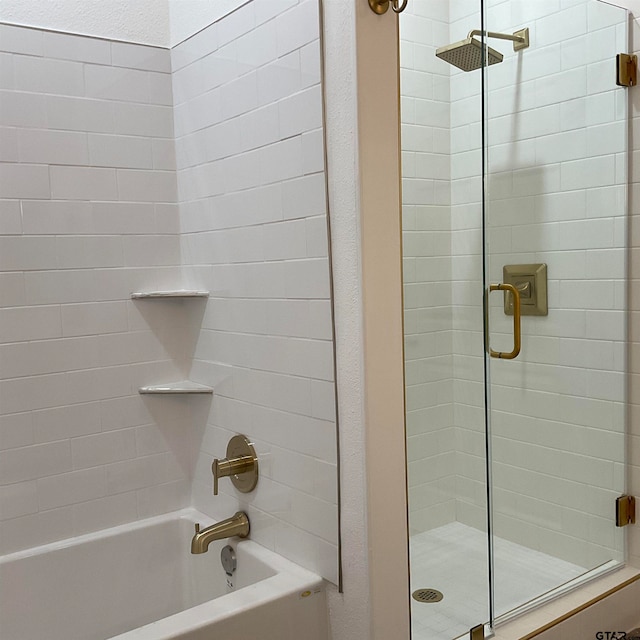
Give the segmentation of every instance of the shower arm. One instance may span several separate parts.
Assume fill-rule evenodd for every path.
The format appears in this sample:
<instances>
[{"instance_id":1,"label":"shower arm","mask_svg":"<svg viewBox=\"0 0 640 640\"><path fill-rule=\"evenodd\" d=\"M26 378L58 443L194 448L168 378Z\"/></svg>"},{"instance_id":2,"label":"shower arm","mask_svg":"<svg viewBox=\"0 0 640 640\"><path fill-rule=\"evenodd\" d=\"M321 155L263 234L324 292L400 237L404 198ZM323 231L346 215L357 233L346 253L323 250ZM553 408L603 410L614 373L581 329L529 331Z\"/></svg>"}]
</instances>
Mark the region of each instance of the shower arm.
<instances>
[{"instance_id":1,"label":"shower arm","mask_svg":"<svg viewBox=\"0 0 640 640\"><path fill-rule=\"evenodd\" d=\"M468 39L476 35L486 35L487 37L500 39L514 41L512 42L524 43L525 39L523 36L514 35L488 31L489 32L484 32L480 30L471 30L468 35Z\"/></svg>"},{"instance_id":2,"label":"shower arm","mask_svg":"<svg viewBox=\"0 0 640 640\"><path fill-rule=\"evenodd\" d=\"M468 37L470 39L476 35L499 39L508 40L514 42L514 50L517 51L521 49L529 47L529 29L525 28L512 34L508 34L497 32L477 30L473 30L469 32Z\"/></svg>"}]
</instances>

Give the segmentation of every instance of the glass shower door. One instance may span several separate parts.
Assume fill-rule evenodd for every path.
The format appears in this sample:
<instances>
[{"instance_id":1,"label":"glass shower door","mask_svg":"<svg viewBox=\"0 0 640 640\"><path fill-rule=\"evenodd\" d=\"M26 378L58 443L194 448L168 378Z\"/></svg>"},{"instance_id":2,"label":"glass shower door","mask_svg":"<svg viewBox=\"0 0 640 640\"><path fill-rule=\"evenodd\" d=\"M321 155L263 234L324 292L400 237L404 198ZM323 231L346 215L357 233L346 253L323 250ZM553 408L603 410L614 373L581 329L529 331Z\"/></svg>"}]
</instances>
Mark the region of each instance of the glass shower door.
<instances>
[{"instance_id":1,"label":"glass shower door","mask_svg":"<svg viewBox=\"0 0 640 640\"><path fill-rule=\"evenodd\" d=\"M489 617L486 472L483 357L481 160L482 135L480 103L481 75L455 70L434 55L437 48L481 25L480 5L465 0L458 3L459 24L450 28L450 4L417 1L411 2L400 16L401 57L404 282L406 412L413 640L452 640ZM451 163L456 156L461 164Z\"/></svg>"},{"instance_id":2,"label":"glass shower door","mask_svg":"<svg viewBox=\"0 0 640 640\"><path fill-rule=\"evenodd\" d=\"M623 530L615 526L615 499L624 492L625 310L627 142L627 92L615 83L615 54L628 51L628 12L598 0L586 0L561 9L557 3L512 0L508 3L487 0L487 30L511 34L529 28L530 46L516 52L510 42L498 43L504 61L484 69L486 291L498 282L513 286L517 292L495 290L488 296L488 415L487 432L491 482L492 582L494 616L498 617L591 572L612 567L623 560ZM519 354L510 359L518 342Z\"/></svg>"},{"instance_id":3,"label":"glass shower door","mask_svg":"<svg viewBox=\"0 0 640 640\"><path fill-rule=\"evenodd\" d=\"M598 0L547 1L513 0L452 0L446 3L411 2L400 17L406 406L413 640L447 640L468 635L471 628L500 619L599 571L615 568L624 559L623 532L614 525L615 499L624 492L626 282L627 92L615 84L615 55L628 50L628 13Z\"/></svg>"}]
</instances>

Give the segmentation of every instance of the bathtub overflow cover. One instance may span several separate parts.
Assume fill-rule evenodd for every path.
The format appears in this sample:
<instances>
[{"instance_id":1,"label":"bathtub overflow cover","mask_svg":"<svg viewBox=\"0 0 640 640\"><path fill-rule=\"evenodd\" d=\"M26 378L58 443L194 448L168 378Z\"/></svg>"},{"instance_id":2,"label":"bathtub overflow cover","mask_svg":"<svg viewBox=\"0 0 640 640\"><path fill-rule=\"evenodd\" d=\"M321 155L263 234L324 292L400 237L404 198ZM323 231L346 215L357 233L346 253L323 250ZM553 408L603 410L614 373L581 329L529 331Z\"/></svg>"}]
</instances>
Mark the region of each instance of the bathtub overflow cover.
<instances>
[{"instance_id":1,"label":"bathtub overflow cover","mask_svg":"<svg viewBox=\"0 0 640 640\"><path fill-rule=\"evenodd\" d=\"M226 545L221 552L221 561L223 568L228 576L232 576L236 569L237 564L235 552L233 548L229 545Z\"/></svg>"}]
</instances>

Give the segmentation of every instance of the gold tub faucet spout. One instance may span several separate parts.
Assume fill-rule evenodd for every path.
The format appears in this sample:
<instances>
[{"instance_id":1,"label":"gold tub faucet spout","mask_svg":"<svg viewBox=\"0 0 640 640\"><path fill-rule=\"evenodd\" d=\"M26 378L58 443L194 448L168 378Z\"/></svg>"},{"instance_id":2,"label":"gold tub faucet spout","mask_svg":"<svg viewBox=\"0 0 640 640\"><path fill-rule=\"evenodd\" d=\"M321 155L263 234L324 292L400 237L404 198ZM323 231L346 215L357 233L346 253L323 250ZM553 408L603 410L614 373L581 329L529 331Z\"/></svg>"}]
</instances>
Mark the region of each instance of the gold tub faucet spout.
<instances>
[{"instance_id":1,"label":"gold tub faucet spout","mask_svg":"<svg viewBox=\"0 0 640 640\"><path fill-rule=\"evenodd\" d=\"M191 544L191 554L199 554L207 552L209 546L213 541L223 539L234 536L244 538L248 536L250 531L250 522L245 512L237 512L234 516L214 524L201 530L199 523L195 524L195 534L192 539Z\"/></svg>"}]
</instances>

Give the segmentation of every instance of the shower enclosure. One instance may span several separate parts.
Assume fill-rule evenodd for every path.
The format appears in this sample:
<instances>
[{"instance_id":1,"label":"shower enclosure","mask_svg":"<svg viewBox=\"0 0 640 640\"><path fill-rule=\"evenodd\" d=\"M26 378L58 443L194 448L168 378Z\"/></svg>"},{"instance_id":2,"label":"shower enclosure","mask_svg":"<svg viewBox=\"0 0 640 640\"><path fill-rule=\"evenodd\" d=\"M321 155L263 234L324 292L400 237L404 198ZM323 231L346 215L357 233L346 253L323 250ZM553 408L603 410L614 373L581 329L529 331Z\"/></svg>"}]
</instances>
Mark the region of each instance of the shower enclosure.
<instances>
[{"instance_id":1,"label":"shower enclosure","mask_svg":"<svg viewBox=\"0 0 640 640\"><path fill-rule=\"evenodd\" d=\"M411 2L400 17L406 406L413 639L446 640L482 631L625 561L624 528L616 526L615 505L625 488L627 92L616 84L616 54L628 52L628 12L599 0L489 0L452 2Z\"/></svg>"}]
</instances>

